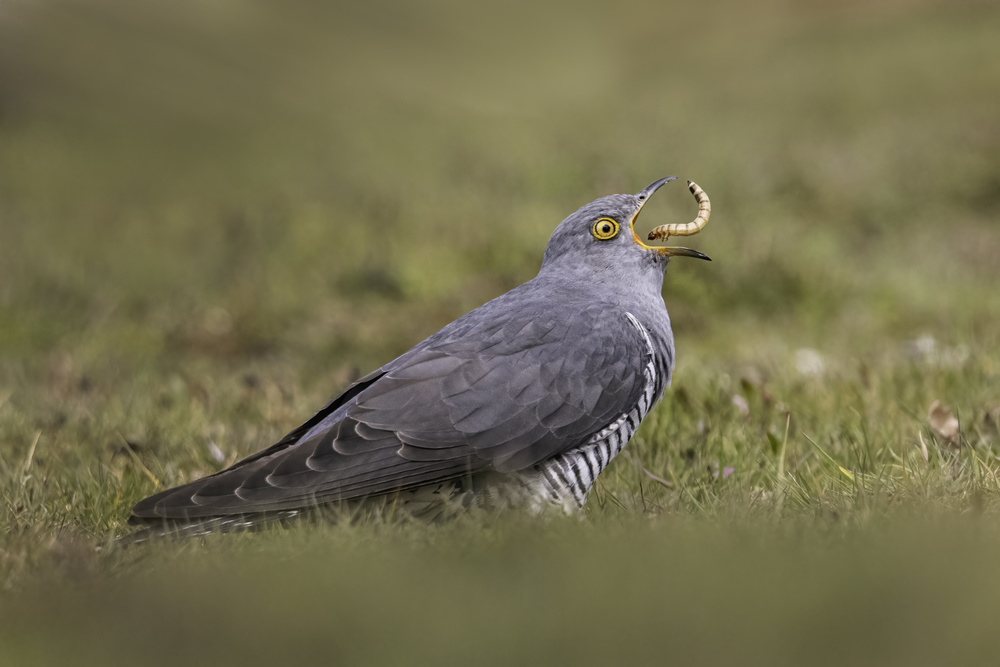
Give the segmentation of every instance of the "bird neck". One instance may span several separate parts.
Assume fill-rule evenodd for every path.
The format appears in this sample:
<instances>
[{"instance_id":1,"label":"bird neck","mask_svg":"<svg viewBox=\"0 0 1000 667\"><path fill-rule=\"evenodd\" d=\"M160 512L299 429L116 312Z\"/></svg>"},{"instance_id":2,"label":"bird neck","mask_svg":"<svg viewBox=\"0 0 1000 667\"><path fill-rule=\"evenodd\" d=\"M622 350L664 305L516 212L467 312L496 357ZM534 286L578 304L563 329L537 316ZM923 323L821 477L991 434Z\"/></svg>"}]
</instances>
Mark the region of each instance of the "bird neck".
<instances>
[{"instance_id":1,"label":"bird neck","mask_svg":"<svg viewBox=\"0 0 1000 667\"><path fill-rule=\"evenodd\" d=\"M581 261L565 261L561 258L543 263L536 280L562 291L578 292L588 299L612 294L623 303L659 303L662 309L661 293L666 267L666 259L650 255L637 255L623 260L619 257L613 259L587 258Z\"/></svg>"}]
</instances>

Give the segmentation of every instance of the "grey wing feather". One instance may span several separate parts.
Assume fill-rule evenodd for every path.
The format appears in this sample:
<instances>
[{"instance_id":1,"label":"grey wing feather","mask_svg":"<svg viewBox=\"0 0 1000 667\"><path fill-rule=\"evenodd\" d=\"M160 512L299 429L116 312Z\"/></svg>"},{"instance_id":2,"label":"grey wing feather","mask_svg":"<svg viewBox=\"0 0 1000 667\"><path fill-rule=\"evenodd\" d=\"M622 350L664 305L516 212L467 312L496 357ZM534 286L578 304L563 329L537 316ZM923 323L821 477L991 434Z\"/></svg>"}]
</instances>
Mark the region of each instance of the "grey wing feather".
<instances>
[{"instance_id":1,"label":"grey wing feather","mask_svg":"<svg viewBox=\"0 0 1000 667\"><path fill-rule=\"evenodd\" d=\"M277 444L217 474L150 497L137 505L132 514L137 519L183 519L284 510L374 495L491 470L503 472L523 470L577 445L633 407L645 389L644 369L649 352L645 340L618 309L591 304L553 314L543 308L526 308L504 318L465 316L378 371L357 382L316 415Z\"/></svg>"}]
</instances>

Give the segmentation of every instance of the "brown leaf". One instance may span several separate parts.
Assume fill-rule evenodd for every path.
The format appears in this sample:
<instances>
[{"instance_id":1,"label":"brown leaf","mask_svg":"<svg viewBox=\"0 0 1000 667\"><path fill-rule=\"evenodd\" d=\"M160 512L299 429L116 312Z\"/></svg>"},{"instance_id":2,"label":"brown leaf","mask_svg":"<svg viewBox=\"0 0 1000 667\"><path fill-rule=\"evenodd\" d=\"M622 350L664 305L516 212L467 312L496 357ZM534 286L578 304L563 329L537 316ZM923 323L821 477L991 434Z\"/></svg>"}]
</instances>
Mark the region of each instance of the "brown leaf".
<instances>
[{"instance_id":1,"label":"brown leaf","mask_svg":"<svg viewBox=\"0 0 1000 667\"><path fill-rule=\"evenodd\" d=\"M960 443L959 436L959 423L957 418L953 414L950 407L943 404L937 399L930 406L928 414L928 421L931 427L936 433L953 447L958 447Z\"/></svg>"}]
</instances>

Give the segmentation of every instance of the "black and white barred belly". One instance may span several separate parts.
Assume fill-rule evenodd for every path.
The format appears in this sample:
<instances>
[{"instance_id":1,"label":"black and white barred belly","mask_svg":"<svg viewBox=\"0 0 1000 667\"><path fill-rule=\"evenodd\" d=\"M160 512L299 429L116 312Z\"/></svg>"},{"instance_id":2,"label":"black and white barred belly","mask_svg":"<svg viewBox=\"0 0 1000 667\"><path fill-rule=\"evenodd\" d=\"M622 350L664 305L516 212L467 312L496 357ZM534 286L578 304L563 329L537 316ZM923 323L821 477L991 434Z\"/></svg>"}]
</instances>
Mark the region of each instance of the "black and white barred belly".
<instances>
[{"instance_id":1,"label":"black and white barred belly","mask_svg":"<svg viewBox=\"0 0 1000 667\"><path fill-rule=\"evenodd\" d=\"M626 313L630 322L641 334L646 344L647 352L644 374L646 382L644 391L636 405L612 423L595 434L583 445L552 458L536 466L533 473L525 478L521 489L534 497L526 499L528 508L539 511L547 505L560 506L569 514L582 508L599 474L625 446L655 402L662 394L668 374L666 361L657 357L649 334L643 325L630 313Z\"/></svg>"}]
</instances>

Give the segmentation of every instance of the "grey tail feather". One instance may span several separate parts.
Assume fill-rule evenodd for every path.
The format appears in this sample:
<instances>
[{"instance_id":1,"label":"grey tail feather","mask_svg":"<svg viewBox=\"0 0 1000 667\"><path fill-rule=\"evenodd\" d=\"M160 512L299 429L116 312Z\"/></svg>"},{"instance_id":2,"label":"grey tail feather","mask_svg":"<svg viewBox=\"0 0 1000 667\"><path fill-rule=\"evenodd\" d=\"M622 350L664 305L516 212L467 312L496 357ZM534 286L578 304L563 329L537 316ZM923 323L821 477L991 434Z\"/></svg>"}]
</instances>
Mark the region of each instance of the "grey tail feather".
<instances>
[{"instance_id":1,"label":"grey tail feather","mask_svg":"<svg viewBox=\"0 0 1000 667\"><path fill-rule=\"evenodd\" d=\"M133 516L129 521L130 526L138 526L137 530L118 536L117 541L124 544L139 544L161 539L174 540L203 536L213 533L224 533L254 531L269 527L287 526L310 512L297 510L286 510L277 512L221 516L187 520L173 519L139 519Z\"/></svg>"}]
</instances>

